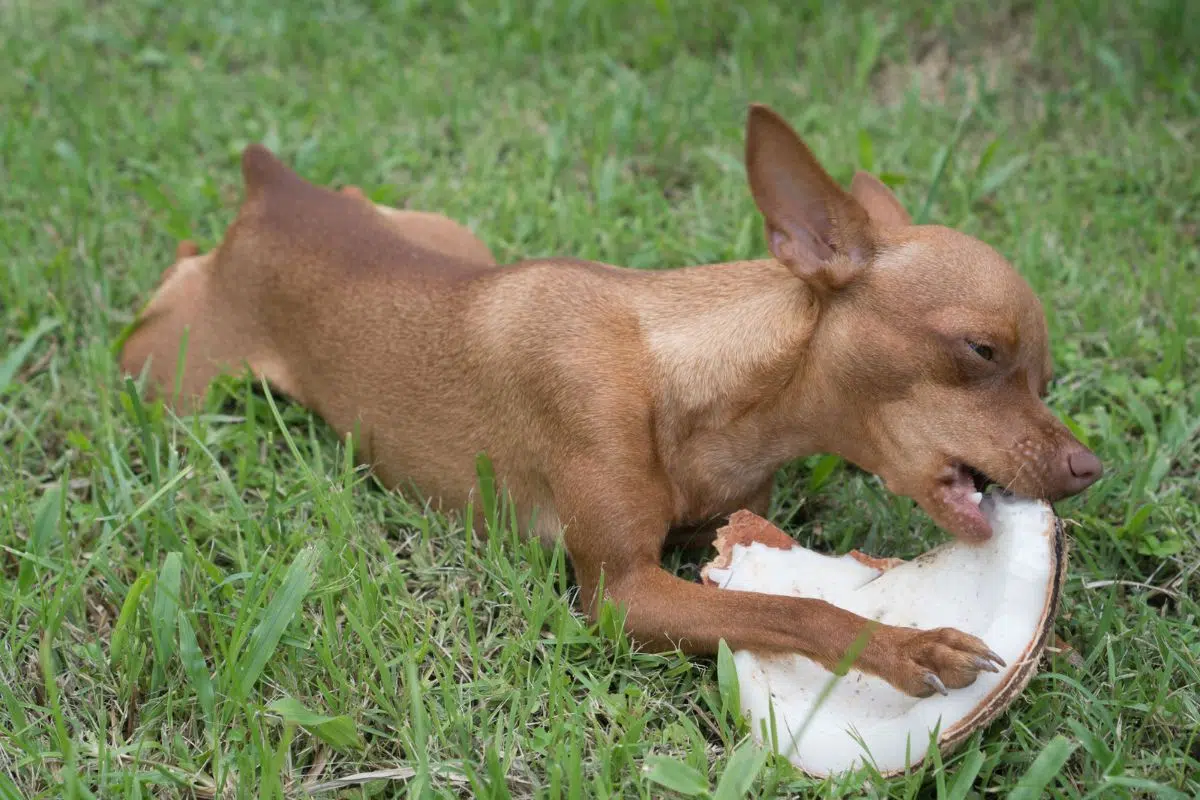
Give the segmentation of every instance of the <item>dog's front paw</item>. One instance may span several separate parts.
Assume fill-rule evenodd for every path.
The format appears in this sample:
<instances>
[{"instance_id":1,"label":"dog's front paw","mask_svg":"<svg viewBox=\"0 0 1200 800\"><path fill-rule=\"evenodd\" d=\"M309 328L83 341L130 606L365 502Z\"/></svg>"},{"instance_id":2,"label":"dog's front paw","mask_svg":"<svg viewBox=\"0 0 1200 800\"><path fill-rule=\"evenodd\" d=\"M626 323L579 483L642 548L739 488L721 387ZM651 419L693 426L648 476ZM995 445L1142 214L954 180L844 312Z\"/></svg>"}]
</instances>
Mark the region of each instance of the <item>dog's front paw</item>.
<instances>
[{"instance_id":1,"label":"dog's front paw","mask_svg":"<svg viewBox=\"0 0 1200 800\"><path fill-rule=\"evenodd\" d=\"M880 675L900 690L917 697L927 697L936 693L947 694L948 690L967 687L974 683L981 671L996 672L1007 664L979 638L953 628L944 627L925 631L910 629L898 629L888 674Z\"/></svg>"}]
</instances>

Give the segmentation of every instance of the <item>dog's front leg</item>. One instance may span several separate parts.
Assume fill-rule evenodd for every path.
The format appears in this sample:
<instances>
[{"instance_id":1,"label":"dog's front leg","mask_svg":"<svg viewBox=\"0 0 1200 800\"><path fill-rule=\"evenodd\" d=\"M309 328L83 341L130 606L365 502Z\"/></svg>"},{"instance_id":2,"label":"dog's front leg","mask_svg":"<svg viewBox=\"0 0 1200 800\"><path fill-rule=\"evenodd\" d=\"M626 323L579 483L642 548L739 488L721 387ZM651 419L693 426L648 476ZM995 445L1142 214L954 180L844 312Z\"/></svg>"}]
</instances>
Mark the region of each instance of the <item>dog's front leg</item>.
<instances>
[{"instance_id":1,"label":"dog's front leg","mask_svg":"<svg viewBox=\"0 0 1200 800\"><path fill-rule=\"evenodd\" d=\"M841 661L868 625L869 638L853 668L881 677L900 690L918 697L972 684L981 670L996 670L991 661L1003 663L980 639L949 627L925 631L876 623L820 600L726 590L681 579L661 568L660 552L669 524L669 494L652 479L619 487L581 479L571 489L565 542L576 572L585 609L594 617L598 606L597 589L603 577L604 597L626 607L626 631L641 647L658 651L679 650L696 654L714 654L721 638L734 650L745 649L759 652L800 653L831 670Z\"/></svg>"}]
</instances>

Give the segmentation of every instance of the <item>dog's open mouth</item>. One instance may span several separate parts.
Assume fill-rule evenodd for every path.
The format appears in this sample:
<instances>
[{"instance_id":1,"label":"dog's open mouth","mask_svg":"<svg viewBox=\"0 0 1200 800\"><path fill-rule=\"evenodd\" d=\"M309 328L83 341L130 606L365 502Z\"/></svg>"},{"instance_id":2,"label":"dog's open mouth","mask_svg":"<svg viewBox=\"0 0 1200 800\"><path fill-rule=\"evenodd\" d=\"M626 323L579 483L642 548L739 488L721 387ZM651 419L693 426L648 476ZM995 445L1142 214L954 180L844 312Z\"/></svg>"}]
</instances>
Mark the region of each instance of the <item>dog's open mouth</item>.
<instances>
[{"instance_id":1,"label":"dog's open mouth","mask_svg":"<svg viewBox=\"0 0 1200 800\"><path fill-rule=\"evenodd\" d=\"M991 526L979 507L989 486L999 486L998 482L980 470L964 462L955 462L948 464L939 481L937 499L945 506L946 518L943 523L956 536L969 539L988 539L992 533Z\"/></svg>"}]
</instances>

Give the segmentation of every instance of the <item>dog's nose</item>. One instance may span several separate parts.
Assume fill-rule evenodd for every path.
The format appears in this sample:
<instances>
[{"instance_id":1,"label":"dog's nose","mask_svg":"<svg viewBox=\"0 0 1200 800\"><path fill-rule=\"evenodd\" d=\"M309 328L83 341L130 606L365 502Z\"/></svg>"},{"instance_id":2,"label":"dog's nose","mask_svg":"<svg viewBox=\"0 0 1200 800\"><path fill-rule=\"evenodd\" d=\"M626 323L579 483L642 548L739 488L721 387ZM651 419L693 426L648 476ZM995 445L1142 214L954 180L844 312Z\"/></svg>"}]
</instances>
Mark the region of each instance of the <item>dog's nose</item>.
<instances>
[{"instance_id":1,"label":"dog's nose","mask_svg":"<svg viewBox=\"0 0 1200 800\"><path fill-rule=\"evenodd\" d=\"M1066 467L1063 487L1069 495L1079 493L1094 483L1101 477L1103 470L1101 462L1091 451L1083 449L1070 452L1066 458Z\"/></svg>"}]
</instances>

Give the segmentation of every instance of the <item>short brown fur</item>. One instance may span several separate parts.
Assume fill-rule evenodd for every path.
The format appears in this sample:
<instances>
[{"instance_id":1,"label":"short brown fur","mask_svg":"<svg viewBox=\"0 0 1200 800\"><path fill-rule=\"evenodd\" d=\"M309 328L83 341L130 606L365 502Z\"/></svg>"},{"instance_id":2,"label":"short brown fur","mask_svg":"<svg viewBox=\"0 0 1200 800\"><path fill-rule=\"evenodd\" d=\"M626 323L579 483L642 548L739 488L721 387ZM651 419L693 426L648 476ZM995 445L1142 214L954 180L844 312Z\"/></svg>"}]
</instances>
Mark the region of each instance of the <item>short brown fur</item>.
<instances>
[{"instance_id":1,"label":"short brown fur","mask_svg":"<svg viewBox=\"0 0 1200 800\"><path fill-rule=\"evenodd\" d=\"M983 474L1021 494L1056 499L1080 491L1099 476L1101 466L1040 401L1051 372L1043 310L1028 286L999 254L973 238L939 226L915 226L890 190L862 172L847 192L838 187L788 125L763 105L750 107L745 161L751 190L763 215L771 259L647 272L572 260L534 260L499 268L487 247L462 226L440 215L376 207L356 188L335 192L303 181L260 145L244 152L245 201L221 244L207 255L184 243L121 354L125 372L147 373L151 389L190 407L218 374L248 369L325 419L341 435L358 430L358 455L387 486L411 488L450 511L463 508L474 492L476 454L487 451L528 532L547 541L563 536L589 613L595 613L602 574L607 597L626 606L628 631L642 646L711 654L722 638L734 649L799 652L832 667L869 622L823 601L724 591L677 578L659 564L668 537L710 532L730 513L743 508L766 513L774 472L790 459L817 452L838 453L917 501L949 533L972 540L990 535L965 500L972 475ZM969 685L987 664L987 644L960 632L877 626L856 666L914 695ZM189 334L188 363L176 376L176 356L185 326Z\"/></svg>"}]
</instances>

